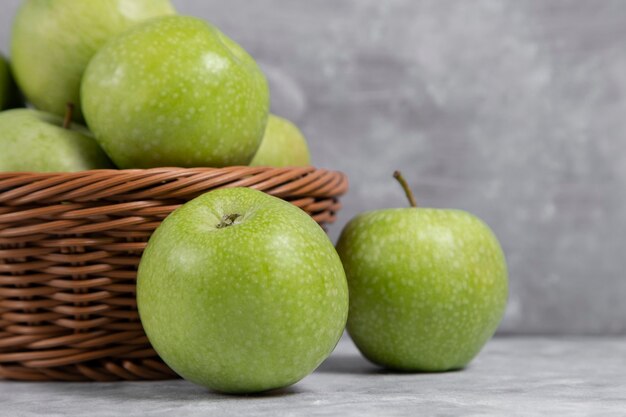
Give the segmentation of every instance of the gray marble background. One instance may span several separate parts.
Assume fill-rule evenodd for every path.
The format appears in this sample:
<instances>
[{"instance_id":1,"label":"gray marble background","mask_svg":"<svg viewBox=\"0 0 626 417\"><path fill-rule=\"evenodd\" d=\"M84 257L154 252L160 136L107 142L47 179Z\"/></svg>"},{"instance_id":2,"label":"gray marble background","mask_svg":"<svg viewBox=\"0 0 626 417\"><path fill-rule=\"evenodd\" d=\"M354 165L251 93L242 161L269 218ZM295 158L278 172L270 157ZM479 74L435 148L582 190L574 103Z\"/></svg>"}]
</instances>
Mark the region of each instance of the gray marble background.
<instances>
[{"instance_id":1,"label":"gray marble background","mask_svg":"<svg viewBox=\"0 0 626 417\"><path fill-rule=\"evenodd\" d=\"M338 222L330 230L334 240L345 222L359 211L406 205L401 191L391 178L392 170L400 167L413 185L422 206L465 208L488 221L502 241L510 267L511 295L502 333L626 334L626 280L624 276L626 225L626 0L539 0L418 0L240 0L220 1L174 1L179 11L208 19L250 51L262 65L271 83L274 111L297 122L310 140L315 165L343 170L351 177L351 189ZM3 0L0 6L0 51L8 52L10 24L19 0Z\"/></svg>"}]
</instances>

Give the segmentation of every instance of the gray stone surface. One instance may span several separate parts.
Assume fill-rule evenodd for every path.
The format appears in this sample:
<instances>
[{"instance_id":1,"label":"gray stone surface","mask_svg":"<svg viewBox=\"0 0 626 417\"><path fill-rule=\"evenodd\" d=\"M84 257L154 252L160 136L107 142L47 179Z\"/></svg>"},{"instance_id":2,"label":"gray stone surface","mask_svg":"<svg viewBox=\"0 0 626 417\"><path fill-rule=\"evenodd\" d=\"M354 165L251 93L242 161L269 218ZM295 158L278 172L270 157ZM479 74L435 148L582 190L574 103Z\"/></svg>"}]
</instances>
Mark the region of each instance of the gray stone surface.
<instances>
[{"instance_id":1,"label":"gray stone surface","mask_svg":"<svg viewBox=\"0 0 626 417\"><path fill-rule=\"evenodd\" d=\"M626 94L626 2L622 0L519 0L413 0L223 1L175 0L179 12L207 18L245 46L263 65L271 81L274 111L298 122L310 140L315 164L345 171L353 182L338 223L330 231L335 239L344 223L358 211L405 205L400 189L389 177L395 168L401 168L412 183L422 205L469 209L492 225L503 244L510 264L511 296L503 333L532 333L626 334L626 313L623 247L626 243ZM0 49L7 52L11 18L19 0L3 0L0 6Z\"/></svg>"},{"instance_id":2,"label":"gray stone surface","mask_svg":"<svg viewBox=\"0 0 626 417\"><path fill-rule=\"evenodd\" d=\"M241 397L219 395L181 380L158 382L106 383L30 383L0 382L0 417L111 416L234 416L238 415L279 417L284 416L479 416L623 416L626 412L626 338L603 339L579 338L575 339L521 338L494 338L469 368L461 371L439 374L402 374L386 372L365 361L348 339L342 340L334 353L317 371L294 386L271 394Z\"/></svg>"}]
</instances>

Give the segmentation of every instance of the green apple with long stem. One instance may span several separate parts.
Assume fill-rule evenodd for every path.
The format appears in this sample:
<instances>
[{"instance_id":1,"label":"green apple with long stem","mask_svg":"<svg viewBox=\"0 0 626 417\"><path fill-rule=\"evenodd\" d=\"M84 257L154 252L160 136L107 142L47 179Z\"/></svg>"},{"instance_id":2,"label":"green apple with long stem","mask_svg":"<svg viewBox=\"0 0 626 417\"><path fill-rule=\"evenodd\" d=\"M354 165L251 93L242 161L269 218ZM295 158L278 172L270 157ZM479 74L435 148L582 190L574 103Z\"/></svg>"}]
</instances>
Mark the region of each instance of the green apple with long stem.
<instances>
[{"instance_id":1,"label":"green apple with long stem","mask_svg":"<svg viewBox=\"0 0 626 417\"><path fill-rule=\"evenodd\" d=\"M389 368L406 371L443 371L462 368L472 360L494 333L503 316L508 294L507 269L504 254L496 237L485 223L465 211L416 207L415 201L405 181L397 174L413 207L380 210L363 213L351 220L341 233L337 248L344 265L350 289L350 308L347 330L362 354L373 362Z\"/></svg>"},{"instance_id":2,"label":"green apple with long stem","mask_svg":"<svg viewBox=\"0 0 626 417\"><path fill-rule=\"evenodd\" d=\"M310 165L310 154L306 139L298 127L288 120L278 116L270 114L265 132L262 140L261 145L249 166L270 166L274 167L305 166Z\"/></svg>"},{"instance_id":3,"label":"green apple with long stem","mask_svg":"<svg viewBox=\"0 0 626 417\"><path fill-rule=\"evenodd\" d=\"M71 109L64 119L55 115L32 109L14 109L0 112L0 171L64 172L113 168L109 159L86 128L71 121Z\"/></svg>"},{"instance_id":4,"label":"green apple with long stem","mask_svg":"<svg viewBox=\"0 0 626 417\"><path fill-rule=\"evenodd\" d=\"M14 81L8 61L0 54L0 111L10 108L18 107L22 104L21 101L20 95Z\"/></svg>"},{"instance_id":5,"label":"green apple with long stem","mask_svg":"<svg viewBox=\"0 0 626 417\"><path fill-rule=\"evenodd\" d=\"M11 48L12 65L18 84L28 100L37 108L61 116L65 114L66 103L70 102L76 104L75 120L81 120L79 96L80 83L84 70L92 56L111 38L138 23L151 18L175 13L169 0L93 0L86 1L66 0L27 0L22 2L13 24Z\"/></svg>"},{"instance_id":6,"label":"green apple with long stem","mask_svg":"<svg viewBox=\"0 0 626 417\"><path fill-rule=\"evenodd\" d=\"M348 310L348 289L341 261L327 235L309 215L290 203L249 188L231 188L211 191L183 205L166 218L151 237L139 265L137 287L137 302L142 324L152 345L164 361L183 378L215 390L231 393L258 392L288 386L308 375L331 353L343 332Z\"/></svg>"},{"instance_id":7,"label":"green apple with long stem","mask_svg":"<svg viewBox=\"0 0 626 417\"><path fill-rule=\"evenodd\" d=\"M81 93L84 113L89 127L110 157L121 168L144 168L160 166L209 166L248 165L259 146L266 126L269 106L269 91L265 77L251 56L242 48L212 25L200 19L183 16L170 16L156 19L133 28L108 43L96 54L88 66L83 79Z\"/></svg>"}]
</instances>

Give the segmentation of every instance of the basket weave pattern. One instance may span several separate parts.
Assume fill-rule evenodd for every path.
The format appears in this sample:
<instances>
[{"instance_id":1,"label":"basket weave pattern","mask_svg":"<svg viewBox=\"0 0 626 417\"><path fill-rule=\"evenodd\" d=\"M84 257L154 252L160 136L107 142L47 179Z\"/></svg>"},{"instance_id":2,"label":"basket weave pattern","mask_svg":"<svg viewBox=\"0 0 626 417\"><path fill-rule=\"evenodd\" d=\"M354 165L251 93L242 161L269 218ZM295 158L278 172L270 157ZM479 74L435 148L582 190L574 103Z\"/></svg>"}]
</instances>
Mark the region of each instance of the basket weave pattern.
<instances>
[{"instance_id":1,"label":"basket weave pattern","mask_svg":"<svg viewBox=\"0 0 626 417\"><path fill-rule=\"evenodd\" d=\"M228 167L224 168L161 168L145 170L103 170L72 173L0 173L0 378L23 380L111 381L172 378L174 374L158 357L143 332L136 309L135 292L136 271L142 252L151 233L170 212L185 202L209 190L226 187L251 187L284 199L303 209L322 225L333 221L340 206L338 199L348 188L346 176L338 172L307 168Z\"/></svg>"}]
</instances>

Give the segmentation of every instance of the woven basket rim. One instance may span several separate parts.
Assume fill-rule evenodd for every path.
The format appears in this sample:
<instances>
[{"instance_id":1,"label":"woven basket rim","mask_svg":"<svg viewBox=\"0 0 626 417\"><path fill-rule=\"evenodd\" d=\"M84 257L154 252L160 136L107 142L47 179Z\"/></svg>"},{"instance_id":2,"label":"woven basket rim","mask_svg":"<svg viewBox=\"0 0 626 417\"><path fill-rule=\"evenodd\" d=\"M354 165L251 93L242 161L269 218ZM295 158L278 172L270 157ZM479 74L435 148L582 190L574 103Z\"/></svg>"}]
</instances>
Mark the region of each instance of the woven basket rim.
<instances>
[{"instance_id":1,"label":"woven basket rim","mask_svg":"<svg viewBox=\"0 0 626 417\"><path fill-rule=\"evenodd\" d=\"M189 168L165 167L142 169L108 169L71 172L0 172L0 204L15 206L36 202L81 201L96 201L113 197L128 199L160 199L170 196L171 187L161 187L160 191L143 193L137 191L150 187L158 186L163 182L175 180L186 180L191 176L200 190L203 181L214 181L219 176L219 183L216 188L245 187L258 189L281 198L290 195L317 197L338 197L346 193L349 186L347 177L344 172L318 168L313 166L276 168L272 167L229 166L220 168L206 167ZM183 189L178 193L183 195Z\"/></svg>"}]
</instances>

